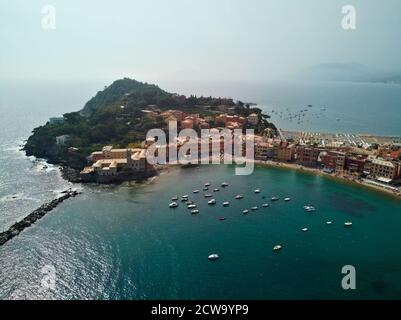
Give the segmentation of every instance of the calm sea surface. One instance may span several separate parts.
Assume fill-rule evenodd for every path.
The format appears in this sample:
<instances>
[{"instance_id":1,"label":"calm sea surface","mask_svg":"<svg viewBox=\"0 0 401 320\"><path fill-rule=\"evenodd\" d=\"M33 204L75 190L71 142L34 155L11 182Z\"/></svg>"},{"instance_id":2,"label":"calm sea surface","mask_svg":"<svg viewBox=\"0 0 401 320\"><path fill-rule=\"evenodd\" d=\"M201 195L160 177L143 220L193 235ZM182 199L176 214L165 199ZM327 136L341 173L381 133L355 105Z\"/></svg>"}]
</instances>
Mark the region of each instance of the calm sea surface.
<instances>
[{"instance_id":1,"label":"calm sea surface","mask_svg":"<svg viewBox=\"0 0 401 320\"><path fill-rule=\"evenodd\" d=\"M83 194L62 204L40 221L0 248L0 299L31 298L101 298L105 299L198 298L347 298L401 298L401 202L386 195L315 176L282 169L257 168L251 176L235 176L233 166L202 166L197 168L171 170L152 181L141 184L130 183L119 186L75 186L83 189ZM18 149L33 127L43 123L48 117L79 109L103 84L96 83L65 84L59 83L36 85L0 85L0 229L4 230L44 202L53 198L63 189L72 185L61 179L56 167L43 168L44 162L25 157ZM296 91L293 83L285 94L284 85L265 88L265 94L255 87L243 88L226 85L209 89L196 85L176 92L222 95L259 102L269 108L296 108L302 104L324 105L338 118L356 117L357 112L366 129L344 126L340 132L366 132L399 136L401 87L377 85L349 85L341 84L300 86ZM225 180L231 185L215 194L217 205L211 208L202 194L193 195L190 190L201 189L205 181L217 186ZM350 264L357 269L357 290L350 292L341 289L341 267ZM171 196L189 194L201 213L193 217L181 202L178 209L168 209ZM42 288L43 267L52 268L56 271L54 290ZM313 130L329 131L330 121L322 127L312 117L304 129L315 126ZM301 207L312 202L318 210L313 214L307 213ZM347 93L359 111L345 108ZM259 210L243 216L242 210L258 204ZM207 255L217 252L222 258L215 262L208 261ZM386 125L377 120L379 110L390 122ZM273 252L272 247L277 244L284 246L281 252ZM178 84L167 83L162 86L172 91ZM269 200L274 194L282 199L273 203ZM246 196L241 200L233 199L238 192ZM344 221L353 221L350 229L343 226ZM230 201L230 207L222 207L222 201ZM270 208L261 208L263 202L269 202ZM263 191L257 195L252 192L257 187ZM300 232L305 226L310 230L306 233ZM324 223L329 220L334 222L329 227ZM282 201L287 196L292 198L290 202ZM380 99L383 105L374 109ZM284 121L279 126L287 128ZM217 220L224 215L225 221Z\"/></svg>"}]
</instances>

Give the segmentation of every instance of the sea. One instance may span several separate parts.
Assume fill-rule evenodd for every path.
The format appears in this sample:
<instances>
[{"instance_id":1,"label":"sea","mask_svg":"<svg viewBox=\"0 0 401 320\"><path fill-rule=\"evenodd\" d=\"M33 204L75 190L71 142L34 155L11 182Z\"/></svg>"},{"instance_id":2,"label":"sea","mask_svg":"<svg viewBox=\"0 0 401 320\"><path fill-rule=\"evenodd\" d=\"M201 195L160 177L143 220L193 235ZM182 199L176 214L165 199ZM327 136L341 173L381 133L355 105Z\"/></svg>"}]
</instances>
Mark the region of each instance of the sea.
<instances>
[{"instance_id":1,"label":"sea","mask_svg":"<svg viewBox=\"0 0 401 320\"><path fill-rule=\"evenodd\" d=\"M235 165L204 165L188 168L172 168L159 176L142 183L129 182L116 186L72 184L62 179L57 166L46 164L45 160L27 156L19 150L34 128L46 122L49 117L80 109L88 99L107 84L96 81L39 81L33 82L0 82L0 231L5 230L45 202L54 198L63 190L73 187L84 191L80 196L66 201L0 248L0 299L400 299L401 291L401 201L389 195L319 176L287 169L258 167L248 176L235 176ZM256 103L269 114L273 109L272 121L283 129L305 131L401 136L401 86L385 84L325 83L189 83L163 81L159 84L164 90L186 94L224 96ZM171 197L187 194L201 212L194 216L181 201L177 209L169 209ZM346 290L342 288L343 266L354 266L356 290ZM207 182L221 190L212 193L218 204L209 207L202 191L193 195L192 190L201 188ZM300 123L278 117L280 113L294 113L308 105L312 105L309 115ZM307 213L302 207L312 203L316 208L315 213ZM218 253L221 259L209 262L208 255ZM242 211L258 205L257 209L244 216ZM223 181L230 183L226 189L219 186ZM273 251L274 245L282 245L281 251ZM244 194L244 199L236 200L235 194ZM222 207L222 201L230 201L229 207ZM345 221L352 221L352 227L344 227ZM276 196L281 199L272 203L271 196Z\"/></svg>"}]
</instances>

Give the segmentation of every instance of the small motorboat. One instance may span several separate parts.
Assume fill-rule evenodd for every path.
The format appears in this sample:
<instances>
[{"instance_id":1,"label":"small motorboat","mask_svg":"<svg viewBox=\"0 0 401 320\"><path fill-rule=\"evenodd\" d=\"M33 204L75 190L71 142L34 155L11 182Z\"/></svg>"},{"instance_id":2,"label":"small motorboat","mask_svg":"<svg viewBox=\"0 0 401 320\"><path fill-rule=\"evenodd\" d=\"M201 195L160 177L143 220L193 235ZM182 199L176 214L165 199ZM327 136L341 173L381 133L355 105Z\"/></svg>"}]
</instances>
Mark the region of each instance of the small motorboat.
<instances>
[{"instance_id":1,"label":"small motorboat","mask_svg":"<svg viewBox=\"0 0 401 320\"><path fill-rule=\"evenodd\" d=\"M331 225L332 223L332 221L328 221L327 220L326 225Z\"/></svg>"},{"instance_id":2,"label":"small motorboat","mask_svg":"<svg viewBox=\"0 0 401 320\"><path fill-rule=\"evenodd\" d=\"M205 194L204 197L207 198L212 197L212 194Z\"/></svg>"},{"instance_id":3,"label":"small motorboat","mask_svg":"<svg viewBox=\"0 0 401 320\"><path fill-rule=\"evenodd\" d=\"M179 206L178 205L177 202L173 202L169 204L170 209L171 208L175 208Z\"/></svg>"},{"instance_id":4,"label":"small motorboat","mask_svg":"<svg viewBox=\"0 0 401 320\"><path fill-rule=\"evenodd\" d=\"M203 190L204 191L208 191L209 188L208 187L204 187Z\"/></svg>"},{"instance_id":5,"label":"small motorboat","mask_svg":"<svg viewBox=\"0 0 401 320\"><path fill-rule=\"evenodd\" d=\"M223 202L223 206L229 206L229 202L228 201L224 201L226 202Z\"/></svg>"},{"instance_id":6,"label":"small motorboat","mask_svg":"<svg viewBox=\"0 0 401 320\"><path fill-rule=\"evenodd\" d=\"M219 220L222 221L226 220L226 218L224 217L220 217Z\"/></svg>"},{"instance_id":7,"label":"small motorboat","mask_svg":"<svg viewBox=\"0 0 401 320\"><path fill-rule=\"evenodd\" d=\"M275 245L273 248L274 251L278 251L282 249L282 246L280 245Z\"/></svg>"},{"instance_id":8,"label":"small motorboat","mask_svg":"<svg viewBox=\"0 0 401 320\"><path fill-rule=\"evenodd\" d=\"M214 199L212 199L208 201L208 204L211 205L215 205L216 204L216 200Z\"/></svg>"},{"instance_id":9,"label":"small motorboat","mask_svg":"<svg viewBox=\"0 0 401 320\"><path fill-rule=\"evenodd\" d=\"M302 232L307 232L308 230L308 228L304 228L303 227Z\"/></svg>"},{"instance_id":10,"label":"small motorboat","mask_svg":"<svg viewBox=\"0 0 401 320\"><path fill-rule=\"evenodd\" d=\"M291 200L292 199L288 197L283 200L287 202Z\"/></svg>"},{"instance_id":11,"label":"small motorboat","mask_svg":"<svg viewBox=\"0 0 401 320\"><path fill-rule=\"evenodd\" d=\"M193 209L195 210L191 210L191 214L198 214L199 212L199 210L197 209Z\"/></svg>"},{"instance_id":12,"label":"small motorboat","mask_svg":"<svg viewBox=\"0 0 401 320\"><path fill-rule=\"evenodd\" d=\"M192 205L193 203L194 202L189 200L187 201L186 202L187 205Z\"/></svg>"},{"instance_id":13,"label":"small motorboat","mask_svg":"<svg viewBox=\"0 0 401 320\"><path fill-rule=\"evenodd\" d=\"M204 185L205 187L209 187L210 185L210 183L205 183Z\"/></svg>"},{"instance_id":14,"label":"small motorboat","mask_svg":"<svg viewBox=\"0 0 401 320\"><path fill-rule=\"evenodd\" d=\"M254 192L255 193L257 194L261 192L260 189L255 189Z\"/></svg>"},{"instance_id":15,"label":"small motorboat","mask_svg":"<svg viewBox=\"0 0 401 320\"><path fill-rule=\"evenodd\" d=\"M235 199L242 199L243 197L243 195L241 194L239 194L235 196Z\"/></svg>"},{"instance_id":16,"label":"small motorboat","mask_svg":"<svg viewBox=\"0 0 401 320\"><path fill-rule=\"evenodd\" d=\"M219 255L215 253L214 254L210 254L208 257L208 259L214 261L214 260L218 260L219 259Z\"/></svg>"},{"instance_id":17,"label":"small motorboat","mask_svg":"<svg viewBox=\"0 0 401 320\"><path fill-rule=\"evenodd\" d=\"M183 202L187 202L188 200L188 198L182 198L181 201Z\"/></svg>"},{"instance_id":18,"label":"small motorboat","mask_svg":"<svg viewBox=\"0 0 401 320\"><path fill-rule=\"evenodd\" d=\"M221 187L226 187L230 185L226 182L223 182L221 185Z\"/></svg>"},{"instance_id":19,"label":"small motorboat","mask_svg":"<svg viewBox=\"0 0 401 320\"><path fill-rule=\"evenodd\" d=\"M243 214L247 214L250 212L248 211L250 210L246 209L242 211Z\"/></svg>"},{"instance_id":20,"label":"small motorboat","mask_svg":"<svg viewBox=\"0 0 401 320\"><path fill-rule=\"evenodd\" d=\"M258 207L257 206L253 206L252 208L251 206L251 210L254 211L258 209Z\"/></svg>"},{"instance_id":21,"label":"small motorboat","mask_svg":"<svg viewBox=\"0 0 401 320\"><path fill-rule=\"evenodd\" d=\"M348 222L350 221L346 222L345 221L344 226L348 227L352 226L352 222Z\"/></svg>"},{"instance_id":22,"label":"small motorboat","mask_svg":"<svg viewBox=\"0 0 401 320\"><path fill-rule=\"evenodd\" d=\"M314 206L310 205L307 205L303 207L307 212L314 212L316 210Z\"/></svg>"},{"instance_id":23,"label":"small motorboat","mask_svg":"<svg viewBox=\"0 0 401 320\"><path fill-rule=\"evenodd\" d=\"M183 195L182 198L188 198L190 196L187 195Z\"/></svg>"},{"instance_id":24,"label":"small motorboat","mask_svg":"<svg viewBox=\"0 0 401 320\"><path fill-rule=\"evenodd\" d=\"M177 198L179 197L175 196L171 198L171 201L176 201L179 199Z\"/></svg>"},{"instance_id":25,"label":"small motorboat","mask_svg":"<svg viewBox=\"0 0 401 320\"><path fill-rule=\"evenodd\" d=\"M193 192L194 194L199 193L199 190L193 190Z\"/></svg>"},{"instance_id":26,"label":"small motorboat","mask_svg":"<svg viewBox=\"0 0 401 320\"><path fill-rule=\"evenodd\" d=\"M190 204L192 205L188 205L188 209L195 209L197 206L194 204Z\"/></svg>"},{"instance_id":27,"label":"small motorboat","mask_svg":"<svg viewBox=\"0 0 401 320\"><path fill-rule=\"evenodd\" d=\"M220 189L217 188L213 189L213 192L218 192L219 190Z\"/></svg>"},{"instance_id":28,"label":"small motorboat","mask_svg":"<svg viewBox=\"0 0 401 320\"><path fill-rule=\"evenodd\" d=\"M271 201L277 201L280 199L277 197L273 196L271 199Z\"/></svg>"},{"instance_id":29,"label":"small motorboat","mask_svg":"<svg viewBox=\"0 0 401 320\"><path fill-rule=\"evenodd\" d=\"M268 207L270 205L266 203L265 203L261 205L263 206L261 207Z\"/></svg>"}]
</instances>

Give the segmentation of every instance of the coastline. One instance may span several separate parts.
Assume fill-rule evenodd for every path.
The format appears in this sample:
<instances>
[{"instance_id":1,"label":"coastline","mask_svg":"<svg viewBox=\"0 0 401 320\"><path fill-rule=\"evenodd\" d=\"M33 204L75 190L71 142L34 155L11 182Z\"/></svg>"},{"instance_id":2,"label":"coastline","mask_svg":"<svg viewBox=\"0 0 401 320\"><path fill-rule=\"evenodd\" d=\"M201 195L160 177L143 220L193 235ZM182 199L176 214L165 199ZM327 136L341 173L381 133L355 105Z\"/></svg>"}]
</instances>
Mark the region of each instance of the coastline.
<instances>
[{"instance_id":1,"label":"coastline","mask_svg":"<svg viewBox=\"0 0 401 320\"><path fill-rule=\"evenodd\" d=\"M253 160L256 166L266 167L270 167L293 170L304 173L317 175L334 180L341 183L345 183L351 185L364 188L371 191L377 191L384 194L389 195L396 199L401 200L401 192L396 192L379 186L357 181L358 180L351 179L347 177L333 174L326 173L316 168L311 168L292 163L287 163L272 161Z\"/></svg>"}]
</instances>

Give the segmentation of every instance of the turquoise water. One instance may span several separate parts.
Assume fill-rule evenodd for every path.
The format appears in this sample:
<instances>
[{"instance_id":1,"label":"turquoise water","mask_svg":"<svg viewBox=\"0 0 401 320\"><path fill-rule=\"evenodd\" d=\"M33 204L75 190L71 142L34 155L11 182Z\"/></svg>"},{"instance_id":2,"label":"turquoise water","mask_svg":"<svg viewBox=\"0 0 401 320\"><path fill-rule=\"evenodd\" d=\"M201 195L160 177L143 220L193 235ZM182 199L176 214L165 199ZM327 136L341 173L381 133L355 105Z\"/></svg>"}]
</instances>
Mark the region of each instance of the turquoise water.
<instances>
[{"instance_id":1,"label":"turquoise water","mask_svg":"<svg viewBox=\"0 0 401 320\"><path fill-rule=\"evenodd\" d=\"M0 248L0 299L33 298L106 298L116 299L185 298L289 298L293 299L316 298L401 298L401 201L388 196L319 177L287 170L270 168L257 169L251 176L237 177L230 166L202 166L198 169L173 170L146 184L126 184L119 186L73 186L84 189L83 195L65 202L34 225ZM5 230L12 224L71 185L60 178L57 168L51 166L43 171L43 161L25 157L18 147L34 127L45 122L49 117L78 109L100 88L101 84L36 83L36 84L0 85L0 229ZM318 103L326 95L330 96L332 112L339 112L352 118L359 112L361 125L366 124L366 131L385 134L399 134L399 100L401 86L343 85L320 90L320 86L289 88L287 95L282 86L242 87L242 91L235 86L185 89L200 94L226 95L257 102L272 101L283 107L306 103ZM205 181L218 184L227 180L231 186L216 194L217 206L210 208L201 194L193 197L201 212L193 217L182 204L174 211L167 207L173 195L191 194L192 189L201 189ZM355 265L357 273L357 291L341 290L341 267L347 264ZM44 290L40 283L43 278L42 267L51 265L56 269L55 290ZM384 118L390 121L373 121L377 99L371 96L383 97ZM336 128L327 118L324 122L310 122L307 128ZM307 214L301 207L310 202L318 208L315 214ZM243 216L242 210L258 204L259 211ZM347 108L347 94L355 97L355 109ZM222 258L214 262L208 261L207 255L218 252ZM283 245L283 251L273 252L272 247L277 244ZM354 223L351 229L344 228L343 223L350 220ZM282 199L274 203L268 201L273 194ZM245 199L233 199L237 193L245 193ZM227 199L231 205L225 209L220 204ZM271 204L266 210L259 206L266 201ZM256 195L252 192L260 187L263 193ZM293 199L287 203L281 200L287 196ZM326 220L332 220L334 225L326 226ZM305 227L310 228L306 234L300 231ZM336 100L335 90L342 96ZM356 129L351 126L338 129ZM228 220L218 221L224 215Z\"/></svg>"},{"instance_id":2,"label":"turquoise water","mask_svg":"<svg viewBox=\"0 0 401 320\"><path fill-rule=\"evenodd\" d=\"M84 194L75 200L66 202L33 227L28 229L1 248L0 297L35 298L41 297L62 298L160 299L227 299L242 298L247 299L284 298L288 299L323 298L401 298L401 235L399 231L401 224L400 202L388 196L342 184L321 177L273 168L257 168L252 176L242 177L233 175L233 168L224 166L202 166L201 168L174 170L147 184L115 187L84 187ZM218 186L224 180L231 184L214 195L219 204L211 208L202 194L192 195L191 190L201 188L206 181ZM40 292L41 266L52 264L57 270L56 290L44 293ZM341 267L350 264L356 267L357 273L357 290L351 292L341 289ZM200 215L191 215L182 202L176 210L168 208L171 196L189 194L200 210ZM272 195L292 197L290 202L270 202ZM312 202L317 208L316 213L306 213L301 207ZM242 210L259 204L259 210L243 216ZM206 257L216 251L221 257L217 262L210 262ZM274 252L271 247L280 243L284 248L279 252ZM352 228L344 228L343 223L349 220L353 222ZM233 199L239 192L246 196L241 200ZM226 200L230 201L230 207L222 207L221 203ZM269 202L270 208L261 208L262 202ZM300 232L303 227L310 228L307 233ZM255 187L263 191L259 194L254 194ZM324 223L328 220L334 221L330 227ZM226 217L225 222L217 219L222 216Z\"/></svg>"}]
</instances>

